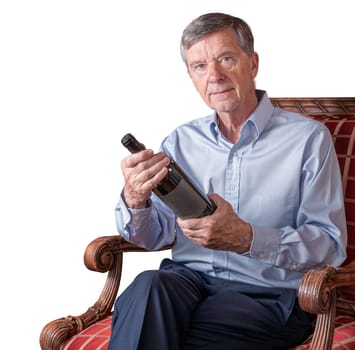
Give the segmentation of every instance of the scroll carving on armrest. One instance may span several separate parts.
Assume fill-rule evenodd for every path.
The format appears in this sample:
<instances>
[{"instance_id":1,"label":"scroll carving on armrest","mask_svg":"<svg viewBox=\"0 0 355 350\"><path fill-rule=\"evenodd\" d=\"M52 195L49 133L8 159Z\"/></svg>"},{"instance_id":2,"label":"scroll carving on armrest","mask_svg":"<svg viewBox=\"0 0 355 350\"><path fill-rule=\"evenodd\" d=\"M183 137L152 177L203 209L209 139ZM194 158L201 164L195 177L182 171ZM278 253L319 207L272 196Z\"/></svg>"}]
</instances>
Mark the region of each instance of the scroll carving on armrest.
<instances>
[{"instance_id":1,"label":"scroll carving on armrest","mask_svg":"<svg viewBox=\"0 0 355 350\"><path fill-rule=\"evenodd\" d=\"M329 265L325 265L325 266L308 271L304 276L301 282L301 284L298 290L298 297L299 303L302 309L310 313L317 314L322 314L327 312L329 308L330 299L330 293L333 288L335 288L335 275L336 271L335 268Z\"/></svg>"},{"instance_id":2,"label":"scroll carving on armrest","mask_svg":"<svg viewBox=\"0 0 355 350\"><path fill-rule=\"evenodd\" d=\"M332 345L335 321L335 311L336 301L335 297L336 287L335 281L336 269L330 265L325 265L325 266L313 269L307 272L302 279L301 284L298 290L298 298L300 306L303 310L313 314L317 314L316 322L310 349L315 349L330 350Z\"/></svg>"},{"instance_id":3,"label":"scroll carving on armrest","mask_svg":"<svg viewBox=\"0 0 355 350\"><path fill-rule=\"evenodd\" d=\"M355 305L354 301L355 289L355 260L349 264L342 267L336 268L328 265L308 271L304 276L298 291L298 298L300 306L303 310L313 314L317 314L315 330L312 338L311 349L321 349L330 350L332 346L332 341L334 332L336 311L342 314L347 314L355 316ZM350 296L345 288L353 286L350 290Z\"/></svg>"},{"instance_id":4,"label":"scroll carving on armrest","mask_svg":"<svg viewBox=\"0 0 355 350\"><path fill-rule=\"evenodd\" d=\"M106 272L110 270L114 261L114 258L117 254L125 252L147 252L147 250L143 248L137 246L127 241L120 235L115 235L113 236L105 236L99 237L94 240L90 243L86 249L84 256L84 262L86 267L90 270L101 272ZM164 250L171 249L173 245L167 245L159 250Z\"/></svg>"},{"instance_id":5,"label":"scroll carving on armrest","mask_svg":"<svg viewBox=\"0 0 355 350\"><path fill-rule=\"evenodd\" d=\"M114 235L112 236L105 236L99 237L94 240L88 245L84 254L84 262L86 267L90 270L101 272L106 272L110 270L115 260L114 257L118 254L124 252L132 252L147 251L125 240L122 236L118 235Z\"/></svg>"}]
</instances>

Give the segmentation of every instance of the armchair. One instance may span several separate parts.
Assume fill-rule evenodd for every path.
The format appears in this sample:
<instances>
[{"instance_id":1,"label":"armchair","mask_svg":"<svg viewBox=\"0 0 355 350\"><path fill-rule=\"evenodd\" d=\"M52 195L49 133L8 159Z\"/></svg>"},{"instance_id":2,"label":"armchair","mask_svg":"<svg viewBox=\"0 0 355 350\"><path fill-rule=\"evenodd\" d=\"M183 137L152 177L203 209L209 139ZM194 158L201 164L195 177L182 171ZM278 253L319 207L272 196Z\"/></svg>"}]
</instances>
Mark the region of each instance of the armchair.
<instances>
[{"instance_id":1,"label":"armchair","mask_svg":"<svg viewBox=\"0 0 355 350\"><path fill-rule=\"evenodd\" d=\"M317 315L314 333L305 343L298 346L292 350L310 349L315 350L344 349L355 349L355 146L355 97L349 98L272 98L273 105L292 111L299 112L309 117L317 119L328 127L332 134L342 174L348 230L348 236L347 259L341 267L337 268L328 265L308 271L304 276L298 290L299 303L304 310ZM42 350L92 350L97 349L106 350L109 342L112 312L112 308L119 289L124 252L136 252L144 250L126 241L119 235L100 237L91 242L86 248L84 256L84 263L88 269L107 274L107 279L98 300L85 312L78 316L68 316L54 320L45 325L40 335L40 345Z\"/></svg>"}]
</instances>

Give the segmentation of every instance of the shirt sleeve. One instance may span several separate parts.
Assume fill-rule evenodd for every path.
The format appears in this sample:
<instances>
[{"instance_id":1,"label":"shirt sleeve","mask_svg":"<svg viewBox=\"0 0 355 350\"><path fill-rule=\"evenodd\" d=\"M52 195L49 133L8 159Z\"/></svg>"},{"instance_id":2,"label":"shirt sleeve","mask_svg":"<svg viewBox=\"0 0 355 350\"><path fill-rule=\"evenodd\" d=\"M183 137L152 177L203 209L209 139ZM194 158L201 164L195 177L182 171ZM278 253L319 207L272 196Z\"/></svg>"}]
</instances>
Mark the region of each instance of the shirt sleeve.
<instances>
[{"instance_id":1,"label":"shirt sleeve","mask_svg":"<svg viewBox=\"0 0 355 350\"><path fill-rule=\"evenodd\" d=\"M297 209L295 227L289 226L278 228L270 228L258 226L253 226L253 239L250 251L250 256L271 265L284 268L284 269L304 272L311 268L324 264L331 264L338 267L345 259L346 254L347 235L342 184L338 161L329 132L323 127L319 133L309 140L304 156L300 187L301 193L299 205Z\"/></svg>"},{"instance_id":2,"label":"shirt sleeve","mask_svg":"<svg viewBox=\"0 0 355 350\"><path fill-rule=\"evenodd\" d=\"M175 236L175 217L171 210L152 195L152 199L148 201L148 207L143 209L134 209L128 208L125 202L124 196L122 191L117 205L116 206L115 211L116 225L119 233L127 240L135 244L148 250L157 250L166 245L173 243Z\"/></svg>"}]
</instances>

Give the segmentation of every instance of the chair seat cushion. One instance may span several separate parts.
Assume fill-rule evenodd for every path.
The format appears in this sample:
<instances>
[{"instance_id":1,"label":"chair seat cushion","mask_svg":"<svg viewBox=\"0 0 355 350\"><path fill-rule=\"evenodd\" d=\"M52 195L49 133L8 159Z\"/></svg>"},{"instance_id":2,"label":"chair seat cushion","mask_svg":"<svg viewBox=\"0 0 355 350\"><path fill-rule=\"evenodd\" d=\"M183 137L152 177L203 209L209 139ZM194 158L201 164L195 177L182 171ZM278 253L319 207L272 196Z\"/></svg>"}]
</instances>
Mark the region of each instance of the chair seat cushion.
<instances>
[{"instance_id":1,"label":"chair seat cushion","mask_svg":"<svg viewBox=\"0 0 355 350\"><path fill-rule=\"evenodd\" d=\"M335 329L333 341L332 349L343 350L355 350L355 317L347 316L337 316L335 322ZM294 348L291 350L301 350L310 349L311 337L305 343Z\"/></svg>"},{"instance_id":2,"label":"chair seat cushion","mask_svg":"<svg viewBox=\"0 0 355 350\"><path fill-rule=\"evenodd\" d=\"M84 330L80 333L75 336L64 342L60 349L63 350L107 350L110 337L111 333L112 314L102 320L97 322Z\"/></svg>"},{"instance_id":3,"label":"chair seat cushion","mask_svg":"<svg viewBox=\"0 0 355 350\"><path fill-rule=\"evenodd\" d=\"M107 350L111 331L111 327L112 315L110 315L84 330L82 332L66 341L62 346L60 350ZM332 350L333 349L342 350L355 350L355 317L347 316L338 316L336 319L336 325ZM305 343L292 349L293 350L304 350L310 348L311 339L308 339Z\"/></svg>"}]
</instances>

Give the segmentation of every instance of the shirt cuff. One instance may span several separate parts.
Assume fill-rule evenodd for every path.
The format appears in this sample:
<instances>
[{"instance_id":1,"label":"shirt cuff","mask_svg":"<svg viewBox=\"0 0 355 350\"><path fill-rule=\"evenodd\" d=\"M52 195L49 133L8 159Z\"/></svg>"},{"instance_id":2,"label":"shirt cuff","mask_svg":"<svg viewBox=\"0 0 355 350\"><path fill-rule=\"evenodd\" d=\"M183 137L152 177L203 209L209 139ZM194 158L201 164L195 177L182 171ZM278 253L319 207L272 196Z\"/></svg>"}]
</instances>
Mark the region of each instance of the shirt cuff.
<instances>
[{"instance_id":1,"label":"shirt cuff","mask_svg":"<svg viewBox=\"0 0 355 350\"><path fill-rule=\"evenodd\" d=\"M261 260L267 264L274 265L276 261L278 255L280 243L280 237L278 229L264 228L256 226L252 226L253 230L253 238L249 252L250 256L256 259Z\"/></svg>"},{"instance_id":2,"label":"shirt cuff","mask_svg":"<svg viewBox=\"0 0 355 350\"><path fill-rule=\"evenodd\" d=\"M152 206L150 198L147 202L147 207L142 209L134 209L128 208L124 198L123 192L122 190L119 201L115 209L116 223L119 234L123 235L127 240L131 241L131 237L133 237L142 226L144 227L147 223L147 221L150 217Z\"/></svg>"}]
</instances>

